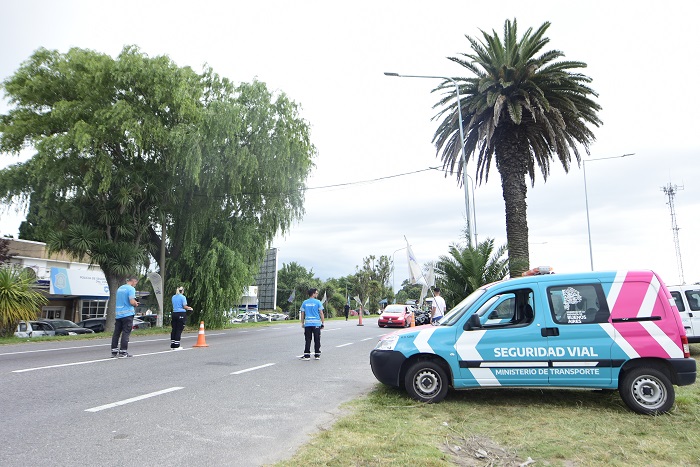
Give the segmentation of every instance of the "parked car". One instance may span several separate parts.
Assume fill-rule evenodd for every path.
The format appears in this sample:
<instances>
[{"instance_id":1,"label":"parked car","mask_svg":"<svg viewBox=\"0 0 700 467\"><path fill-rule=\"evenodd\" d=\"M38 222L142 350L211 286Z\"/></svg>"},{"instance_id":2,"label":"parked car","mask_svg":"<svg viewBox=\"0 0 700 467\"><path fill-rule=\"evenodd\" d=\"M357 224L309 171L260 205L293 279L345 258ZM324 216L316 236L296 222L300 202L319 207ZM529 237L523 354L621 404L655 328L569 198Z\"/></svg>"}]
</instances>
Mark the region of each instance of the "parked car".
<instances>
[{"instance_id":1,"label":"parked car","mask_svg":"<svg viewBox=\"0 0 700 467\"><path fill-rule=\"evenodd\" d=\"M243 323L248 321L247 317L248 318L246 313L239 313L236 317L231 319L231 323Z\"/></svg>"},{"instance_id":2,"label":"parked car","mask_svg":"<svg viewBox=\"0 0 700 467\"><path fill-rule=\"evenodd\" d=\"M136 317L150 324L150 327L155 327L157 323L157 314L147 314L149 315L144 315L138 316Z\"/></svg>"},{"instance_id":3,"label":"parked car","mask_svg":"<svg viewBox=\"0 0 700 467\"><path fill-rule=\"evenodd\" d=\"M55 330L49 324L36 321L30 321L28 322L20 321L14 334L15 337L25 338L30 337L52 336L55 335Z\"/></svg>"},{"instance_id":4,"label":"parked car","mask_svg":"<svg viewBox=\"0 0 700 467\"><path fill-rule=\"evenodd\" d=\"M288 320L289 318L290 317L286 314L282 313L273 313L269 315L272 321Z\"/></svg>"},{"instance_id":5,"label":"parked car","mask_svg":"<svg viewBox=\"0 0 700 467\"><path fill-rule=\"evenodd\" d=\"M416 326L427 324L431 323L431 314L429 311L422 309L414 309L415 315L415 322Z\"/></svg>"},{"instance_id":6,"label":"parked car","mask_svg":"<svg viewBox=\"0 0 700 467\"><path fill-rule=\"evenodd\" d=\"M101 317L99 318L90 318L76 323L76 325L85 328L92 330L94 332L105 332L106 318ZM134 317L132 326L132 330L139 329L145 329L151 327L149 323L138 318L139 317Z\"/></svg>"},{"instance_id":7,"label":"parked car","mask_svg":"<svg viewBox=\"0 0 700 467\"><path fill-rule=\"evenodd\" d=\"M243 313L239 313L236 317L231 320L232 323L259 322L266 321L271 321L271 318L267 314L254 312L245 312Z\"/></svg>"},{"instance_id":8,"label":"parked car","mask_svg":"<svg viewBox=\"0 0 700 467\"><path fill-rule=\"evenodd\" d=\"M402 327L410 327L412 312L412 307L405 304L389 304L384 310L378 318L378 326L381 327L393 326Z\"/></svg>"},{"instance_id":9,"label":"parked car","mask_svg":"<svg viewBox=\"0 0 700 467\"><path fill-rule=\"evenodd\" d=\"M95 332L104 332L106 319L104 318L90 318L76 323L78 326L86 328L91 329Z\"/></svg>"},{"instance_id":10,"label":"parked car","mask_svg":"<svg viewBox=\"0 0 700 467\"><path fill-rule=\"evenodd\" d=\"M56 335L67 335L90 334L94 332L93 330L79 326L75 323L69 320L61 319L44 319L39 321L43 323L48 323L54 330Z\"/></svg>"},{"instance_id":11,"label":"parked car","mask_svg":"<svg viewBox=\"0 0 700 467\"><path fill-rule=\"evenodd\" d=\"M134 317L132 327L132 329L146 329L151 327L151 325L149 322L145 321L139 317Z\"/></svg>"}]
</instances>

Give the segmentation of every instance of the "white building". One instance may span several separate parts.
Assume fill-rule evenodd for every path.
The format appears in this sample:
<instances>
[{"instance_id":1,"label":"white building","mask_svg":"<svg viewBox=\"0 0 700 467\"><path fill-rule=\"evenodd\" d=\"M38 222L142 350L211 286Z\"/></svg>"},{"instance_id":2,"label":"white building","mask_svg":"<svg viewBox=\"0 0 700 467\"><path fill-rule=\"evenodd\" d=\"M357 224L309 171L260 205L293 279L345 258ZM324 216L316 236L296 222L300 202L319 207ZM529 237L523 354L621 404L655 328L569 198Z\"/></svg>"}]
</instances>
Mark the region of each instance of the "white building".
<instances>
[{"instance_id":1,"label":"white building","mask_svg":"<svg viewBox=\"0 0 700 467\"><path fill-rule=\"evenodd\" d=\"M91 317L100 317L105 316L109 292L104 274L98 266L76 261L63 252L48 254L46 243L15 239L7 239L9 243L9 252L12 256L9 263L31 271L36 278L40 290L48 298L48 303L42 307L38 314L38 318L55 318L68 319L76 322Z\"/></svg>"}]
</instances>

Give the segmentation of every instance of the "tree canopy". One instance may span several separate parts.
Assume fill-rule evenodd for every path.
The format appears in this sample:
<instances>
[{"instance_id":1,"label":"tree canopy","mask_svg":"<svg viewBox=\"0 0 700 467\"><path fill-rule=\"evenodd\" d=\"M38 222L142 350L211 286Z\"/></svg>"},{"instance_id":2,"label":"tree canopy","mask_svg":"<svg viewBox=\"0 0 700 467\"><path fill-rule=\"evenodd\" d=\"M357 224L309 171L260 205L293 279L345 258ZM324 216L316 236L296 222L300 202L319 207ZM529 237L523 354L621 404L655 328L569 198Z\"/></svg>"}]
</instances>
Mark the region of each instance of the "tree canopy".
<instances>
[{"instance_id":1,"label":"tree canopy","mask_svg":"<svg viewBox=\"0 0 700 467\"><path fill-rule=\"evenodd\" d=\"M592 80L576 70L587 67L584 62L560 60L565 55L559 50L542 51L550 40L544 36L551 23L545 22L536 31L530 28L518 39L516 19L505 22L502 40L495 31L491 34L482 31L482 41L466 35L473 51L448 59L468 70L472 76L454 79L458 83L460 99L458 106L452 81L444 81L436 90L445 93L435 106L442 108L435 118L443 118L433 138L437 151L449 173L456 173L458 182L462 176L462 143L465 149L467 161L475 158L477 182L488 181L489 172L493 161L500 175L506 214L506 231L511 273L517 275L528 268L529 258L526 196L527 192L526 175L534 183L537 168L546 182L552 162L556 157L568 173L573 155L580 164L579 144L589 153L589 145L596 139L588 125L598 126L602 123L596 114L601 108L592 98L598 96L588 85ZM461 107L464 141L460 141L458 111Z\"/></svg>"},{"instance_id":2,"label":"tree canopy","mask_svg":"<svg viewBox=\"0 0 700 467\"><path fill-rule=\"evenodd\" d=\"M67 251L80 258L87 256L104 270L111 291L108 318L113 318L115 291L127 275L149 264L149 253L155 258L163 241L167 254L166 295L178 285L185 285L196 311L194 319L208 319L213 325L223 321L223 312L236 305L244 287L250 284L266 248L275 236L303 214L304 187L315 153L307 124L299 115L299 107L282 93L273 96L261 81L236 85L207 68L200 75L188 67L179 67L166 56L149 57L130 45L115 58L94 51L75 48L65 53L39 49L2 85L12 107L0 120L0 151L15 153L30 145L35 151L33 158L0 171L0 200L36 203L42 231L51 232L46 240L50 249Z\"/></svg>"}]
</instances>

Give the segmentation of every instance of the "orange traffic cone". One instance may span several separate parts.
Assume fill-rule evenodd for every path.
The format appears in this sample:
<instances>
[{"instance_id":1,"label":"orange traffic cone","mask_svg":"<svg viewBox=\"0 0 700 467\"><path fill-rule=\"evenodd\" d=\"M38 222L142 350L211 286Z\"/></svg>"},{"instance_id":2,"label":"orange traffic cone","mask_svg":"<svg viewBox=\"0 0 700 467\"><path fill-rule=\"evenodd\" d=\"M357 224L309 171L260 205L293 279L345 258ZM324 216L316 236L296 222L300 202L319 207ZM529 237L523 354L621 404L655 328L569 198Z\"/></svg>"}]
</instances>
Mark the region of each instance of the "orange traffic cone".
<instances>
[{"instance_id":1,"label":"orange traffic cone","mask_svg":"<svg viewBox=\"0 0 700 467\"><path fill-rule=\"evenodd\" d=\"M204 326L204 321L201 321L199 330L198 334L198 338L197 343L192 347L208 347L207 343L206 345Z\"/></svg>"},{"instance_id":2,"label":"orange traffic cone","mask_svg":"<svg viewBox=\"0 0 700 467\"><path fill-rule=\"evenodd\" d=\"M363 309L364 308L360 307L359 312L359 321L358 326L363 326Z\"/></svg>"},{"instance_id":3,"label":"orange traffic cone","mask_svg":"<svg viewBox=\"0 0 700 467\"><path fill-rule=\"evenodd\" d=\"M412 312L411 315L411 320L410 327L415 327L415 313Z\"/></svg>"}]
</instances>

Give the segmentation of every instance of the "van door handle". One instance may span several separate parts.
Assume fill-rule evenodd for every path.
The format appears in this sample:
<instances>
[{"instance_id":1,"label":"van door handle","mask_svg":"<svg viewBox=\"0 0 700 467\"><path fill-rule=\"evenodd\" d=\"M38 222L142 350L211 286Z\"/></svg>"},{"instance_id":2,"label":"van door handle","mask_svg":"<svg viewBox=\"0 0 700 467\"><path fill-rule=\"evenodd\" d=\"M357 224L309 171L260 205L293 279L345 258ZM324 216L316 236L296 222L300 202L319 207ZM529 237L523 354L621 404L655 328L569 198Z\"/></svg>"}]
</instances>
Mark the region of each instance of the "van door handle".
<instances>
[{"instance_id":1,"label":"van door handle","mask_svg":"<svg viewBox=\"0 0 700 467\"><path fill-rule=\"evenodd\" d=\"M553 328L543 328L541 331L542 337L559 336L559 329L555 327L551 327Z\"/></svg>"}]
</instances>

